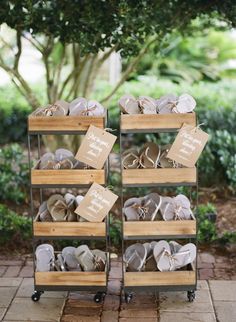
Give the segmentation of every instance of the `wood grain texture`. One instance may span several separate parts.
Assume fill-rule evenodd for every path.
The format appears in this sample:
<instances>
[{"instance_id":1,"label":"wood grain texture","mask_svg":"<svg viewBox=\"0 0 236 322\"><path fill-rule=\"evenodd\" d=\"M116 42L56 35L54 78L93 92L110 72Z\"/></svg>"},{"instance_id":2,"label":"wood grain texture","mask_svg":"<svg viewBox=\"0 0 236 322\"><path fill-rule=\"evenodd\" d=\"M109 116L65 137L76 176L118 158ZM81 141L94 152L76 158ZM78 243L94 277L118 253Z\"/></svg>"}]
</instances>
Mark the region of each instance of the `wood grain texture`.
<instances>
[{"instance_id":1,"label":"wood grain texture","mask_svg":"<svg viewBox=\"0 0 236 322\"><path fill-rule=\"evenodd\" d=\"M53 131L57 132L61 131L62 132L83 132L87 131L90 125L93 125L99 128L104 128L105 124L105 116L56 116L52 117L40 116L38 117L30 115L28 118L28 132L53 132Z\"/></svg>"},{"instance_id":2,"label":"wood grain texture","mask_svg":"<svg viewBox=\"0 0 236 322\"><path fill-rule=\"evenodd\" d=\"M81 236L92 237L105 237L106 235L106 226L105 222L94 223L88 222L35 222L33 223L34 235L37 236L73 236L77 237Z\"/></svg>"},{"instance_id":3,"label":"wood grain texture","mask_svg":"<svg viewBox=\"0 0 236 322\"><path fill-rule=\"evenodd\" d=\"M185 123L196 127L196 115L193 111L193 113L187 113L179 114L175 113L171 114L163 114L149 115L139 114L133 115L125 114L121 114L121 121L120 127L122 132L142 132L146 131L153 132L160 130L174 130L178 129Z\"/></svg>"},{"instance_id":4,"label":"wood grain texture","mask_svg":"<svg viewBox=\"0 0 236 322\"><path fill-rule=\"evenodd\" d=\"M195 271L173 271L171 272L125 272L124 275L124 286L128 287L129 286L160 286L183 285L194 285L196 280Z\"/></svg>"},{"instance_id":5,"label":"wood grain texture","mask_svg":"<svg viewBox=\"0 0 236 322\"><path fill-rule=\"evenodd\" d=\"M57 184L64 185L62 184L69 185L81 185L85 184L87 185L96 182L99 184L105 184L105 169L98 170L92 169L74 169L52 170L47 170L31 169L31 185L53 185Z\"/></svg>"},{"instance_id":6,"label":"wood grain texture","mask_svg":"<svg viewBox=\"0 0 236 322\"><path fill-rule=\"evenodd\" d=\"M122 172L122 179L123 185L140 185L145 184L143 185L160 184L195 184L197 179L197 172L196 168L160 168L158 169L124 169Z\"/></svg>"},{"instance_id":7,"label":"wood grain texture","mask_svg":"<svg viewBox=\"0 0 236 322\"><path fill-rule=\"evenodd\" d=\"M104 272L35 272L35 283L36 285L53 286L106 286L106 273Z\"/></svg>"},{"instance_id":8,"label":"wood grain texture","mask_svg":"<svg viewBox=\"0 0 236 322\"><path fill-rule=\"evenodd\" d=\"M158 236L179 235L196 235L196 220L184 220L174 221L128 221L124 222L124 236L128 237L137 236L155 236L160 237Z\"/></svg>"}]
</instances>

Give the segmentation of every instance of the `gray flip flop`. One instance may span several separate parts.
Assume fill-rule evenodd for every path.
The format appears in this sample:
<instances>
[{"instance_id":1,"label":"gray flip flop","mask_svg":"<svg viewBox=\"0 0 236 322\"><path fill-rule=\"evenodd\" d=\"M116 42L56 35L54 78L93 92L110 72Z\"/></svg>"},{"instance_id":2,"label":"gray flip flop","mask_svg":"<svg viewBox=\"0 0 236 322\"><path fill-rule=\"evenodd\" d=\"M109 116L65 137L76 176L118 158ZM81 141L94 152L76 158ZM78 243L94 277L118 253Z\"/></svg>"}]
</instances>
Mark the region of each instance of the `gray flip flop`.
<instances>
[{"instance_id":1,"label":"gray flip flop","mask_svg":"<svg viewBox=\"0 0 236 322\"><path fill-rule=\"evenodd\" d=\"M36 248L35 254L36 260L36 271L39 272L47 272L51 270L54 265L55 258L54 255L54 250L51 244L42 244Z\"/></svg>"},{"instance_id":2,"label":"gray flip flop","mask_svg":"<svg viewBox=\"0 0 236 322\"><path fill-rule=\"evenodd\" d=\"M139 105L137 101L134 96L130 95L125 95L120 98L119 102L118 102L122 112L128 114L138 114L142 113L140 111Z\"/></svg>"},{"instance_id":3,"label":"gray flip flop","mask_svg":"<svg viewBox=\"0 0 236 322\"><path fill-rule=\"evenodd\" d=\"M127 271L140 271L142 270L146 259L147 253L146 248L141 244L139 242L128 247L125 252L124 257L124 262L126 263Z\"/></svg>"},{"instance_id":4,"label":"gray flip flop","mask_svg":"<svg viewBox=\"0 0 236 322\"><path fill-rule=\"evenodd\" d=\"M138 102L141 112L144 114L157 114L157 107L156 100L151 97L147 96L141 96L138 98Z\"/></svg>"},{"instance_id":5,"label":"gray flip flop","mask_svg":"<svg viewBox=\"0 0 236 322\"><path fill-rule=\"evenodd\" d=\"M60 195L58 194L54 194L48 199L47 204L47 208L51 215L53 219L53 221L65 221L67 220L68 212L68 208L64 198Z\"/></svg>"},{"instance_id":6,"label":"gray flip flop","mask_svg":"<svg viewBox=\"0 0 236 322\"><path fill-rule=\"evenodd\" d=\"M87 245L82 245L78 247L77 247L75 251L75 256L80 265L84 272L85 271L95 271L96 269L94 263L94 258L93 254L90 250Z\"/></svg>"},{"instance_id":7,"label":"gray flip flop","mask_svg":"<svg viewBox=\"0 0 236 322\"><path fill-rule=\"evenodd\" d=\"M38 218L41 222L52 222L53 220L50 213L47 208L47 201L44 201L40 206L38 212L38 213L35 219L37 222Z\"/></svg>"},{"instance_id":8,"label":"gray flip flop","mask_svg":"<svg viewBox=\"0 0 236 322\"><path fill-rule=\"evenodd\" d=\"M82 271L81 270L80 265L75 255L75 252L76 248L74 247L69 246L64 248L63 248L62 252L62 256L65 264L68 270Z\"/></svg>"},{"instance_id":9,"label":"gray flip flop","mask_svg":"<svg viewBox=\"0 0 236 322\"><path fill-rule=\"evenodd\" d=\"M92 253L94 257L94 264L96 271L105 271L106 264L107 258L106 252L102 251L98 249L94 249L96 250L91 250Z\"/></svg>"},{"instance_id":10,"label":"gray flip flop","mask_svg":"<svg viewBox=\"0 0 236 322\"><path fill-rule=\"evenodd\" d=\"M87 107L87 101L86 99L82 97L78 97L69 104L69 115L86 115Z\"/></svg>"}]
</instances>

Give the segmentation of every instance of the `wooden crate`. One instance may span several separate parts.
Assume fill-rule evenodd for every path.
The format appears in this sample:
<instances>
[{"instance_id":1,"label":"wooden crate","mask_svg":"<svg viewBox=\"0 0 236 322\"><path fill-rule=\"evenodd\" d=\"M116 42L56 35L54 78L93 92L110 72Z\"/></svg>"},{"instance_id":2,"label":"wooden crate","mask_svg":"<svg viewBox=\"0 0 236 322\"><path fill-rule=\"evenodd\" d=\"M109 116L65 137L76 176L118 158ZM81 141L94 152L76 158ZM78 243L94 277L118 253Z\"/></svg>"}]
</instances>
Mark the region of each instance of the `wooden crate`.
<instances>
[{"instance_id":1,"label":"wooden crate","mask_svg":"<svg viewBox=\"0 0 236 322\"><path fill-rule=\"evenodd\" d=\"M153 286L182 286L195 285L196 281L196 271L185 271L157 272L124 272L124 287L132 287Z\"/></svg>"},{"instance_id":2,"label":"wooden crate","mask_svg":"<svg viewBox=\"0 0 236 322\"><path fill-rule=\"evenodd\" d=\"M42 285L43 286L99 286L106 286L106 272L58 272L60 271L56 272L52 271L54 272L35 272L35 285L38 286Z\"/></svg>"},{"instance_id":3,"label":"wooden crate","mask_svg":"<svg viewBox=\"0 0 236 322\"><path fill-rule=\"evenodd\" d=\"M147 169L124 169L122 172L122 182L124 186L154 185L157 184L162 185L176 185L181 184L192 185L196 184L197 178L197 171L195 167L193 168L169 168Z\"/></svg>"},{"instance_id":4,"label":"wooden crate","mask_svg":"<svg viewBox=\"0 0 236 322\"><path fill-rule=\"evenodd\" d=\"M86 132L91 124L99 128L104 128L105 124L106 116L55 116L51 117L41 116L36 116L30 115L28 118L28 133L51 133L56 132L56 133L60 132L61 134L66 133L79 133Z\"/></svg>"},{"instance_id":5,"label":"wooden crate","mask_svg":"<svg viewBox=\"0 0 236 322\"><path fill-rule=\"evenodd\" d=\"M148 238L158 238L160 239L167 236L171 236L180 238L184 238L194 236L196 236L196 220L174 220L172 221L125 221L124 223L123 230L124 238L127 239L134 237L139 238L139 237Z\"/></svg>"},{"instance_id":6,"label":"wooden crate","mask_svg":"<svg viewBox=\"0 0 236 322\"><path fill-rule=\"evenodd\" d=\"M60 237L58 236L65 237L73 236L76 237L106 237L106 223L104 222L92 223L94 222L34 222L33 224L34 236L39 237Z\"/></svg>"},{"instance_id":7,"label":"wooden crate","mask_svg":"<svg viewBox=\"0 0 236 322\"><path fill-rule=\"evenodd\" d=\"M193 111L193 113L188 113L158 114L153 115L143 114L139 114L133 115L125 114L121 114L121 122L120 126L121 132L126 133L150 132L173 131L180 128L184 123L194 126L196 126L196 115Z\"/></svg>"},{"instance_id":8,"label":"wooden crate","mask_svg":"<svg viewBox=\"0 0 236 322\"><path fill-rule=\"evenodd\" d=\"M54 170L50 170L42 169L44 170L35 169L31 169L31 184L34 186L38 186L43 185L47 186L54 185L88 185L94 182L101 184L105 184L105 169L98 170L94 169L72 169Z\"/></svg>"}]
</instances>

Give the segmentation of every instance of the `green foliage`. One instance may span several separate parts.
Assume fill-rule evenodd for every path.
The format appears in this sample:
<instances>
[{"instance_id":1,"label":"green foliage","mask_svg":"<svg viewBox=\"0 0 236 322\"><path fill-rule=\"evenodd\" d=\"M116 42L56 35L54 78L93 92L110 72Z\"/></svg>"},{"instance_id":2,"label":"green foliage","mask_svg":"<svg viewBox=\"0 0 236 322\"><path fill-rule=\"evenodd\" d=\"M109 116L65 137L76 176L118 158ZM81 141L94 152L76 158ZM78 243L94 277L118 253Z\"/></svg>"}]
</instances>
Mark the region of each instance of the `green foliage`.
<instances>
[{"instance_id":1,"label":"green foliage","mask_svg":"<svg viewBox=\"0 0 236 322\"><path fill-rule=\"evenodd\" d=\"M18 203L24 200L26 195L26 189L28 185L29 178L28 167L28 163L26 163L22 148L17 144L11 144L13 145L6 146L0 149L0 200L3 201L10 200Z\"/></svg>"},{"instance_id":2,"label":"green foliage","mask_svg":"<svg viewBox=\"0 0 236 322\"><path fill-rule=\"evenodd\" d=\"M230 231L226 232L220 237L219 242L223 244L236 244L236 232L233 232Z\"/></svg>"},{"instance_id":3,"label":"green foliage","mask_svg":"<svg viewBox=\"0 0 236 322\"><path fill-rule=\"evenodd\" d=\"M20 216L14 212L10 210L4 205L0 204L0 245L4 245L6 243L13 243L11 244L17 243L18 247L22 243L29 242L32 237L32 223L30 219L26 217Z\"/></svg>"},{"instance_id":4,"label":"green foliage","mask_svg":"<svg viewBox=\"0 0 236 322\"><path fill-rule=\"evenodd\" d=\"M231 63L236 57L236 50L235 37L232 32L226 31L217 31L213 29L207 30L201 30L201 32L196 31L190 36L184 36L177 33L174 34L169 37L169 45L157 52L156 52L154 44L145 55L140 62L132 76L133 77L137 77L139 75L151 74L177 82L185 81L191 84L202 80L207 81L216 81L224 77L235 77L235 66ZM201 22L199 27L201 27Z\"/></svg>"},{"instance_id":5,"label":"green foliage","mask_svg":"<svg viewBox=\"0 0 236 322\"><path fill-rule=\"evenodd\" d=\"M200 0L196 0L189 5L189 1L167 1L147 0L129 1L125 0L103 1L99 0L69 1L65 0L57 1L32 1L24 0L22 1L5 1L1 4L0 11L0 23L4 22L13 29L26 31L35 35L43 33L49 36L58 37L63 43L80 43L81 54L90 53L96 53L99 49L103 50L117 44L117 50L121 50L122 54L127 56L136 55L143 44L149 35L154 35L159 37L159 39L163 39L165 35L177 29L186 33L191 20L201 16L206 16L205 21L205 27L216 23L216 17L234 26L236 23L236 6L234 2L229 0L212 2L206 6L205 1Z\"/></svg>"},{"instance_id":6,"label":"green foliage","mask_svg":"<svg viewBox=\"0 0 236 322\"><path fill-rule=\"evenodd\" d=\"M208 203L206 204L202 204L198 206L197 210L198 230L198 239L200 243L209 242L213 242L217 240L217 235L215 223L211 222L207 217L207 214L216 212L215 206L209 203Z\"/></svg>"},{"instance_id":7,"label":"green foliage","mask_svg":"<svg viewBox=\"0 0 236 322\"><path fill-rule=\"evenodd\" d=\"M110 217L110 235L111 245L116 247L120 247L121 239L121 221L113 216L111 214Z\"/></svg>"}]
</instances>

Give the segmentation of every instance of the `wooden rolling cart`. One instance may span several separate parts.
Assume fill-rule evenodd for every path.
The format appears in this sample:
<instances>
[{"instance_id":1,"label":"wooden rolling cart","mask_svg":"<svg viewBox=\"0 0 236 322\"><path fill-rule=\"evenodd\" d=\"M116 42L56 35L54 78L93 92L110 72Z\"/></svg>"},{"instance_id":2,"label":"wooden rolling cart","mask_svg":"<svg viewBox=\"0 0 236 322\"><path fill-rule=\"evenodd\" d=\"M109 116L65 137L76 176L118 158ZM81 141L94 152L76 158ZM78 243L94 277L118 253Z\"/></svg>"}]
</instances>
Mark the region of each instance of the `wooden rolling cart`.
<instances>
[{"instance_id":1,"label":"wooden rolling cart","mask_svg":"<svg viewBox=\"0 0 236 322\"><path fill-rule=\"evenodd\" d=\"M132 298L132 292L136 290L148 290L153 289L157 291L171 291L186 290L189 301L194 301L197 281L196 265L188 265L186 270L182 270L163 272L158 271L152 272L148 271L136 272L126 272L125 264L123 261L123 288L127 304ZM196 220L168 221L126 221L122 213L122 256L124 253L124 248L126 241L131 240L179 239L187 238L196 240L196 235L197 231ZM121 201L123 207L123 189L129 187L187 186L197 186L197 168L169 168L147 169L123 169L121 161L122 186ZM195 113L186 113L188 114L136 115L121 114L120 125L120 136L121 156L122 154L122 146L124 134L133 133L148 133L175 132L185 123L196 127L196 117Z\"/></svg>"},{"instance_id":2,"label":"wooden rolling cart","mask_svg":"<svg viewBox=\"0 0 236 322\"><path fill-rule=\"evenodd\" d=\"M40 222L35 220L36 215L33 200L33 189L38 190L41 204L43 201L43 189L48 188L76 188L89 187L94 181L104 186L108 173L108 160L103 170L87 169L42 170L34 168L31 169L31 137L35 135L37 139L38 155L39 160L41 156L41 143L42 135L46 135L50 134L55 135L74 134L78 135L85 134L91 124L92 125L105 129L107 121L107 113L103 116L71 116L37 117L31 114L28 118L28 151L30 171L30 189L31 211L33 226L33 250L35 255L36 242L46 240L66 239L89 240L103 240L106 242L107 262L106 268L104 272L82 272L66 271L34 272L34 286L35 290L32 296L32 301L38 301L41 295L44 291L57 290L65 291L78 290L93 290L97 292L94 298L95 302L100 302L104 297L107 287L108 275L110 262L109 249L109 217L107 217L104 222L99 223L87 222Z\"/></svg>"}]
</instances>

